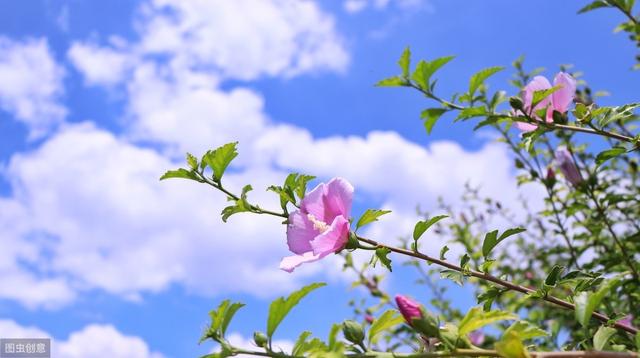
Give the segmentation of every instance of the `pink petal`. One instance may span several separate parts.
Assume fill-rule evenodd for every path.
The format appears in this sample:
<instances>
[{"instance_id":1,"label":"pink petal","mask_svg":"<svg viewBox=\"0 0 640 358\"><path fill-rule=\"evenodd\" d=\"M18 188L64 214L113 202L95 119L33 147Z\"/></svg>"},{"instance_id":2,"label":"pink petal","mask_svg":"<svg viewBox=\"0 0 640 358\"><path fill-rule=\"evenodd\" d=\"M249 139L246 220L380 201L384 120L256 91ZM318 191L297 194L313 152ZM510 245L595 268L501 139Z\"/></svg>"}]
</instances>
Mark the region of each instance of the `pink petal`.
<instances>
[{"instance_id":1,"label":"pink petal","mask_svg":"<svg viewBox=\"0 0 640 358\"><path fill-rule=\"evenodd\" d=\"M310 242L314 254L319 255L321 258L331 253L333 253L341 249L346 243L348 239L349 229L349 222L344 216L337 216L329 227L325 232L318 236Z\"/></svg>"},{"instance_id":2,"label":"pink petal","mask_svg":"<svg viewBox=\"0 0 640 358\"><path fill-rule=\"evenodd\" d=\"M289 223L287 226L287 243L290 251L299 255L313 250L310 243L320 232L314 226L312 222L308 219L306 215L298 210L289 215Z\"/></svg>"},{"instance_id":3,"label":"pink petal","mask_svg":"<svg viewBox=\"0 0 640 358\"><path fill-rule=\"evenodd\" d=\"M307 252L302 255L289 256L282 259L280 265L280 269L290 273L294 271L294 269L304 263L316 261L320 259L319 255L314 255L313 252Z\"/></svg>"},{"instance_id":4,"label":"pink petal","mask_svg":"<svg viewBox=\"0 0 640 358\"><path fill-rule=\"evenodd\" d=\"M301 211L304 213L308 213L313 215L317 220L321 221L326 222L325 217L325 199L327 188L325 183L320 183L316 187L306 194L300 205Z\"/></svg>"},{"instance_id":5,"label":"pink petal","mask_svg":"<svg viewBox=\"0 0 640 358\"><path fill-rule=\"evenodd\" d=\"M419 304L408 297L403 295L396 295L395 298L396 303L400 312L403 316L408 324L412 326L412 319L418 319L422 318L422 312Z\"/></svg>"},{"instance_id":6,"label":"pink petal","mask_svg":"<svg viewBox=\"0 0 640 358\"><path fill-rule=\"evenodd\" d=\"M535 116L535 111L546 107L551 104L551 96L547 97L540 102L531 110L534 92L548 89L552 87L548 80L542 76L535 76L525 87L523 91L523 99L525 111L532 116Z\"/></svg>"},{"instance_id":7,"label":"pink petal","mask_svg":"<svg viewBox=\"0 0 640 358\"><path fill-rule=\"evenodd\" d=\"M575 95L576 87L576 82L574 78L568 74L563 72L560 72L555 76L554 81L554 86L563 86L552 94L553 109L557 111L562 113L566 112L573 101Z\"/></svg>"},{"instance_id":8,"label":"pink petal","mask_svg":"<svg viewBox=\"0 0 640 358\"><path fill-rule=\"evenodd\" d=\"M537 129L537 125L521 122L515 122L515 126L520 130L524 132L529 132L534 130Z\"/></svg>"},{"instance_id":9,"label":"pink petal","mask_svg":"<svg viewBox=\"0 0 640 358\"><path fill-rule=\"evenodd\" d=\"M325 206L326 204L325 212L329 214L329 215L325 217L325 222L332 222L334 218L340 215L346 218L350 216L352 202L354 190L353 186L349 182L342 178L333 178L327 185L327 194L325 200Z\"/></svg>"}]
</instances>

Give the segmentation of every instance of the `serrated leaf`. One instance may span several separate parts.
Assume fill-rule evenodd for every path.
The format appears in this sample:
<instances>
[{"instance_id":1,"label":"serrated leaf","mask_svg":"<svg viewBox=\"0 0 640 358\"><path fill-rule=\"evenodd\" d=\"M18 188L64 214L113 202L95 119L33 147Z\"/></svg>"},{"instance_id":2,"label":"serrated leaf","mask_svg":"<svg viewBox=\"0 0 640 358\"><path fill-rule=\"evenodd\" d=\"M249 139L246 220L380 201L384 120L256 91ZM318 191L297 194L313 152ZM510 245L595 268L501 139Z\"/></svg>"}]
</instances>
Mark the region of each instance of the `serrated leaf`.
<instances>
[{"instance_id":1,"label":"serrated leaf","mask_svg":"<svg viewBox=\"0 0 640 358\"><path fill-rule=\"evenodd\" d=\"M242 190L241 197L237 200L235 200L233 205L228 206L223 209L221 213L223 222L227 222L228 218L233 215L239 213L244 212L248 212L252 211L251 205L247 202L247 193L252 190L252 185L245 185Z\"/></svg>"},{"instance_id":2,"label":"serrated leaf","mask_svg":"<svg viewBox=\"0 0 640 358\"><path fill-rule=\"evenodd\" d=\"M533 95L530 108L535 109L539 103L561 88L563 87L559 85L547 89L539 90L533 92ZM539 110L544 110L543 114L543 115L537 114L542 118L546 117L544 114L546 114L546 108L543 108Z\"/></svg>"},{"instance_id":3,"label":"serrated leaf","mask_svg":"<svg viewBox=\"0 0 640 358\"><path fill-rule=\"evenodd\" d=\"M389 248L383 247L376 249L375 253L377 258L381 263L383 265L390 271L392 271L391 261L388 257L388 254L391 252Z\"/></svg>"},{"instance_id":4,"label":"serrated leaf","mask_svg":"<svg viewBox=\"0 0 640 358\"><path fill-rule=\"evenodd\" d=\"M370 343L376 343L378 338L377 338L380 333L404 322L403 317L397 313L397 311L391 309L384 312L381 316L374 320L369 329L369 334L368 339Z\"/></svg>"},{"instance_id":5,"label":"serrated leaf","mask_svg":"<svg viewBox=\"0 0 640 358\"><path fill-rule=\"evenodd\" d=\"M363 214L358 221L356 225L356 230L364 226L373 222L377 221L380 216L387 214L391 212L390 210L368 209Z\"/></svg>"},{"instance_id":6,"label":"serrated leaf","mask_svg":"<svg viewBox=\"0 0 640 358\"><path fill-rule=\"evenodd\" d=\"M295 356L299 356L306 352L307 342L307 338L308 338L313 334L309 331L303 331L299 336L292 350L292 355Z\"/></svg>"},{"instance_id":7,"label":"serrated leaf","mask_svg":"<svg viewBox=\"0 0 640 358\"><path fill-rule=\"evenodd\" d=\"M186 159L187 163L192 170L197 170L197 169L199 165L197 158L191 154L190 153L186 153Z\"/></svg>"},{"instance_id":8,"label":"serrated leaf","mask_svg":"<svg viewBox=\"0 0 640 358\"><path fill-rule=\"evenodd\" d=\"M441 220L448 217L448 215L439 215L428 219L428 220L423 221L419 221L415 224L413 233L413 237L414 241L418 241L423 234L432 226Z\"/></svg>"},{"instance_id":9,"label":"serrated leaf","mask_svg":"<svg viewBox=\"0 0 640 358\"><path fill-rule=\"evenodd\" d=\"M178 168L180 169L167 171L165 174L160 177L160 180L163 180L171 178L180 178L193 180L201 182L201 179L193 172L182 168Z\"/></svg>"},{"instance_id":10,"label":"serrated leaf","mask_svg":"<svg viewBox=\"0 0 640 358\"><path fill-rule=\"evenodd\" d=\"M245 304L237 302L232 304L228 299L221 302L217 309L210 311L209 315L211 319L211 324L200 340L200 342L210 338L217 341L224 338L227 328L233 317L239 309L243 307Z\"/></svg>"},{"instance_id":11,"label":"serrated leaf","mask_svg":"<svg viewBox=\"0 0 640 358\"><path fill-rule=\"evenodd\" d=\"M238 154L237 150L237 146L238 142L231 142L233 143L228 143L212 151L207 152L203 157L203 162L212 169L215 180L219 182L221 179L226 169L231 162Z\"/></svg>"},{"instance_id":12,"label":"serrated leaf","mask_svg":"<svg viewBox=\"0 0 640 358\"><path fill-rule=\"evenodd\" d=\"M432 108L428 109L422 110L421 117L424 121L424 126L428 134L431 134L433 128L435 124L442 115L449 110L442 108Z\"/></svg>"},{"instance_id":13,"label":"serrated leaf","mask_svg":"<svg viewBox=\"0 0 640 358\"><path fill-rule=\"evenodd\" d=\"M375 84L375 86L380 87L394 87L405 86L407 85L407 81L401 77L397 76L393 76L395 77L391 77L383 79L379 81Z\"/></svg>"},{"instance_id":14,"label":"serrated leaf","mask_svg":"<svg viewBox=\"0 0 640 358\"><path fill-rule=\"evenodd\" d=\"M468 93L470 98L472 98L479 87L491 76L500 71L504 69L504 67L496 66L494 67L490 67L482 70L476 73L471 77L469 87L469 91Z\"/></svg>"},{"instance_id":15,"label":"serrated leaf","mask_svg":"<svg viewBox=\"0 0 640 358\"><path fill-rule=\"evenodd\" d=\"M461 286L463 286L464 279L464 275L461 273L457 271L447 269L440 272L441 279L442 278L444 278L452 280L455 283Z\"/></svg>"},{"instance_id":16,"label":"serrated leaf","mask_svg":"<svg viewBox=\"0 0 640 358\"><path fill-rule=\"evenodd\" d=\"M304 287L299 290L292 293L285 299L284 297L280 297L272 302L269 309L267 324L267 335L270 339L279 325L286 316L300 301L303 298L312 291L326 285L325 283L314 283Z\"/></svg>"},{"instance_id":17,"label":"serrated leaf","mask_svg":"<svg viewBox=\"0 0 640 358\"><path fill-rule=\"evenodd\" d=\"M404 78L408 78L409 74L410 60L411 56L411 52L409 47L406 47L403 52L398 62L398 64L400 67L402 71L402 75Z\"/></svg>"},{"instance_id":18,"label":"serrated leaf","mask_svg":"<svg viewBox=\"0 0 640 358\"><path fill-rule=\"evenodd\" d=\"M455 120L456 121L461 120L465 120L473 118L478 117L486 116L489 112L488 113L485 107L468 107L459 112L459 113Z\"/></svg>"},{"instance_id":19,"label":"serrated leaf","mask_svg":"<svg viewBox=\"0 0 640 358\"><path fill-rule=\"evenodd\" d=\"M433 60L429 62L426 62L426 66L423 68L422 75L425 83L429 84L432 76L441 68L449 62L455 57L453 56L444 56L446 57L441 57Z\"/></svg>"},{"instance_id":20,"label":"serrated leaf","mask_svg":"<svg viewBox=\"0 0 640 358\"><path fill-rule=\"evenodd\" d=\"M603 325L599 327L595 334L593 338L593 342L595 350L603 350L611 338L616 332L616 328L608 327Z\"/></svg>"},{"instance_id":21,"label":"serrated leaf","mask_svg":"<svg viewBox=\"0 0 640 358\"><path fill-rule=\"evenodd\" d=\"M470 309L458 326L460 335L465 335L475 330L492 323L499 321L516 319L519 317L509 312L497 310L485 312L481 307L477 306Z\"/></svg>"}]
</instances>

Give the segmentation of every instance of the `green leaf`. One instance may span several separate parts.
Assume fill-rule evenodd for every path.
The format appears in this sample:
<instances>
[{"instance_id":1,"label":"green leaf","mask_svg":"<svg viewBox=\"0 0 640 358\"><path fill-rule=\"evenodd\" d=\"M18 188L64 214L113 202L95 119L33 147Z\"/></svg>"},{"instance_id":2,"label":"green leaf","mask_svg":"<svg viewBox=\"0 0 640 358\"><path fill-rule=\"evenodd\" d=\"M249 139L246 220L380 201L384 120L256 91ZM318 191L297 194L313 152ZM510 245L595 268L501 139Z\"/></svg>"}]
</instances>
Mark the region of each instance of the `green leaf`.
<instances>
[{"instance_id":1,"label":"green leaf","mask_svg":"<svg viewBox=\"0 0 640 358\"><path fill-rule=\"evenodd\" d=\"M237 150L237 146L238 142L231 142L233 143L228 143L212 151L208 151L203 158L203 162L212 169L215 180L219 182L221 179L226 169L231 162L238 154Z\"/></svg>"},{"instance_id":2,"label":"green leaf","mask_svg":"<svg viewBox=\"0 0 640 358\"><path fill-rule=\"evenodd\" d=\"M438 120L444 113L448 111L447 109L443 108L432 108L428 109L422 110L421 117L424 121L424 126L428 134L431 134L433 128L435 124Z\"/></svg>"},{"instance_id":3,"label":"green leaf","mask_svg":"<svg viewBox=\"0 0 640 358\"><path fill-rule=\"evenodd\" d=\"M593 338L593 342L595 350L603 350L611 338L616 332L616 328L608 327L603 325L599 327Z\"/></svg>"},{"instance_id":4,"label":"green leaf","mask_svg":"<svg viewBox=\"0 0 640 358\"><path fill-rule=\"evenodd\" d=\"M626 148L617 146L599 153L596 158L596 165L599 166L605 162L613 158L623 154L627 152Z\"/></svg>"},{"instance_id":5,"label":"green leaf","mask_svg":"<svg viewBox=\"0 0 640 358\"><path fill-rule=\"evenodd\" d=\"M495 343L495 347L498 352L502 356L506 358L529 358L530 356L525 347L522 341L522 339L516 332L513 331L504 333L499 342Z\"/></svg>"},{"instance_id":6,"label":"green leaf","mask_svg":"<svg viewBox=\"0 0 640 358\"><path fill-rule=\"evenodd\" d=\"M165 174L160 177L160 180L163 180L171 178L180 178L194 180L200 182L201 182L201 179L192 171L187 170L182 168L180 168L181 169L167 171Z\"/></svg>"},{"instance_id":7,"label":"green leaf","mask_svg":"<svg viewBox=\"0 0 640 358\"><path fill-rule=\"evenodd\" d=\"M445 260L446 259L445 256L446 252L449 251L448 245L447 247L445 244L445 246L441 248L440 253L440 258L441 260Z\"/></svg>"},{"instance_id":8,"label":"green leaf","mask_svg":"<svg viewBox=\"0 0 640 358\"><path fill-rule=\"evenodd\" d=\"M555 86L548 89L546 89L534 91L532 100L531 105L529 108L535 109L537 105L541 102L546 98L561 88L561 86ZM546 109L544 109L544 113L546 114ZM545 117L543 114L541 117Z\"/></svg>"},{"instance_id":9,"label":"green leaf","mask_svg":"<svg viewBox=\"0 0 640 358\"><path fill-rule=\"evenodd\" d=\"M517 333L521 340L526 340L538 337L548 336L547 332L540 328L527 321L515 321L510 327L505 330L505 334L510 333L508 332L513 332Z\"/></svg>"},{"instance_id":10,"label":"green leaf","mask_svg":"<svg viewBox=\"0 0 640 358\"><path fill-rule=\"evenodd\" d=\"M461 120L465 120L473 118L478 117L486 116L489 112L488 113L485 107L468 107L461 110L456 118L456 121Z\"/></svg>"},{"instance_id":11,"label":"green leaf","mask_svg":"<svg viewBox=\"0 0 640 358\"><path fill-rule=\"evenodd\" d=\"M638 332L635 336L635 340L636 348L639 352L640 350L640 332Z\"/></svg>"},{"instance_id":12,"label":"green leaf","mask_svg":"<svg viewBox=\"0 0 640 358\"><path fill-rule=\"evenodd\" d=\"M390 271L392 271L391 261L388 257L388 254L391 252L389 248L383 247L376 249L375 254L379 261Z\"/></svg>"},{"instance_id":13,"label":"green leaf","mask_svg":"<svg viewBox=\"0 0 640 358\"><path fill-rule=\"evenodd\" d=\"M186 153L186 159L187 163L192 170L197 170L197 169L199 165L197 158L191 154L190 153Z\"/></svg>"},{"instance_id":14,"label":"green leaf","mask_svg":"<svg viewBox=\"0 0 640 358\"><path fill-rule=\"evenodd\" d=\"M544 283L546 286L555 287L559 279L565 268L564 266L559 265L555 265L550 272L546 278Z\"/></svg>"},{"instance_id":15,"label":"green leaf","mask_svg":"<svg viewBox=\"0 0 640 358\"><path fill-rule=\"evenodd\" d=\"M358 221L356 225L356 230L370 223L377 221L380 216L390 213L392 211L388 210L368 209L363 214Z\"/></svg>"},{"instance_id":16,"label":"green leaf","mask_svg":"<svg viewBox=\"0 0 640 358\"><path fill-rule=\"evenodd\" d=\"M617 278L606 281L595 293L583 292L578 293L574 298L576 320L584 327L588 327L589 321L594 311L600 304L603 299L614 289L620 284L620 280Z\"/></svg>"},{"instance_id":17,"label":"green leaf","mask_svg":"<svg viewBox=\"0 0 640 358\"><path fill-rule=\"evenodd\" d=\"M303 298L309 293L317 288L325 286L325 283L314 283L304 287L299 290L292 293L285 299L284 297L280 297L272 302L269 309L269 313L267 323L267 336L271 339L276 329L292 308L296 306L300 301Z\"/></svg>"},{"instance_id":18,"label":"green leaf","mask_svg":"<svg viewBox=\"0 0 640 358\"><path fill-rule=\"evenodd\" d=\"M398 64L400 67L402 71L402 75L404 78L408 78L409 74L409 68L410 64L411 52L409 47L406 47L403 52L398 62Z\"/></svg>"},{"instance_id":19,"label":"green leaf","mask_svg":"<svg viewBox=\"0 0 640 358\"><path fill-rule=\"evenodd\" d=\"M212 339L218 341L224 338L228 326L236 312L245 305L241 303L232 303L228 300L223 300L216 310L210 311L209 315L211 319L211 324L200 340L201 342L207 339Z\"/></svg>"},{"instance_id":20,"label":"green leaf","mask_svg":"<svg viewBox=\"0 0 640 358\"><path fill-rule=\"evenodd\" d=\"M509 312L499 310L485 311L479 306L477 306L470 309L458 326L460 335L465 335L475 330L492 323L499 321L516 319L519 317Z\"/></svg>"},{"instance_id":21,"label":"green leaf","mask_svg":"<svg viewBox=\"0 0 640 358\"><path fill-rule=\"evenodd\" d=\"M237 200L235 200L233 205L228 206L223 209L221 214L223 222L227 221L229 217L235 214L243 212L251 212L252 210L251 206L247 200L247 193L252 190L252 185L245 185L242 190L241 197Z\"/></svg>"},{"instance_id":22,"label":"green leaf","mask_svg":"<svg viewBox=\"0 0 640 358\"><path fill-rule=\"evenodd\" d=\"M452 60L455 56L446 56L442 57L432 60L434 61L427 62L423 69L422 74L424 81L428 85L430 81L432 76L442 67Z\"/></svg>"},{"instance_id":23,"label":"green leaf","mask_svg":"<svg viewBox=\"0 0 640 358\"><path fill-rule=\"evenodd\" d=\"M469 91L469 97L472 98L479 87L491 76L500 71L504 69L504 67L497 66L495 67L490 67L482 70L473 75L470 80Z\"/></svg>"},{"instance_id":24,"label":"green leaf","mask_svg":"<svg viewBox=\"0 0 640 358\"><path fill-rule=\"evenodd\" d=\"M447 269L440 272L441 279L442 278L444 278L452 280L455 283L461 286L463 286L464 276L463 274L457 271Z\"/></svg>"},{"instance_id":25,"label":"green leaf","mask_svg":"<svg viewBox=\"0 0 640 358\"><path fill-rule=\"evenodd\" d=\"M395 87L404 86L408 85L406 80L399 76L393 76L395 77L391 77L383 79L379 81L375 84L375 86L380 87Z\"/></svg>"},{"instance_id":26,"label":"green leaf","mask_svg":"<svg viewBox=\"0 0 640 358\"><path fill-rule=\"evenodd\" d=\"M585 13L599 8L611 7L611 5L605 0L596 0L580 9L577 14Z\"/></svg>"},{"instance_id":27,"label":"green leaf","mask_svg":"<svg viewBox=\"0 0 640 358\"><path fill-rule=\"evenodd\" d=\"M386 311L371 324L369 331L369 335L368 339L370 343L377 343L377 336L384 331L404 322L403 317L397 313L397 311L391 309Z\"/></svg>"},{"instance_id":28,"label":"green leaf","mask_svg":"<svg viewBox=\"0 0 640 358\"><path fill-rule=\"evenodd\" d=\"M497 245L501 242L509 237L526 231L527 230L523 228L518 227L516 228L512 228L505 231L498 237L498 230L492 231L486 234L483 242L482 251L484 257L486 258Z\"/></svg>"},{"instance_id":29,"label":"green leaf","mask_svg":"<svg viewBox=\"0 0 640 358\"><path fill-rule=\"evenodd\" d=\"M446 215L439 215L424 221L419 221L415 224L413 233L413 237L414 241L418 241L423 234L433 225L443 219L449 217Z\"/></svg>"},{"instance_id":30,"label":"green leaf","mask_svg":"<svg viewBox=\"0 0 640 358\"><path fill-rule=\"evenodd\" d=\"M305 351L307 340L311 335L312 333L308 331L303 331L299 336L292 350L292 354L293 356L297 356L302 355Z\"/></svg>"}]
</instances>

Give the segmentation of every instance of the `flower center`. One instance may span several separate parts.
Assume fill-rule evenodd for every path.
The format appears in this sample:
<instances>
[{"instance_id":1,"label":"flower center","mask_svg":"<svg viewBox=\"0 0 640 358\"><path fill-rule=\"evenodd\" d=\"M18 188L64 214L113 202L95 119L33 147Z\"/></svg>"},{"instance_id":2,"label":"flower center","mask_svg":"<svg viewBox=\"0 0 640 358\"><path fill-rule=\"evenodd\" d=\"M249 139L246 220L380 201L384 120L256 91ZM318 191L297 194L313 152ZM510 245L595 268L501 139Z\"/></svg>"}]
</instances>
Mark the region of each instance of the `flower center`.
<instances>
[{"instance_id":1,"label":"flower center","mask_svg":"<svg viewBox=\"0 0 640 358\"><path fill-rule=\"evenodd\" d=\"M309 220L313 223L314 228L320 231L320 233L323 233L329 229L329 225L328 225L324 222L319 220L312 214L308 214L307 216Z\"/></svg>"}]
</instances>

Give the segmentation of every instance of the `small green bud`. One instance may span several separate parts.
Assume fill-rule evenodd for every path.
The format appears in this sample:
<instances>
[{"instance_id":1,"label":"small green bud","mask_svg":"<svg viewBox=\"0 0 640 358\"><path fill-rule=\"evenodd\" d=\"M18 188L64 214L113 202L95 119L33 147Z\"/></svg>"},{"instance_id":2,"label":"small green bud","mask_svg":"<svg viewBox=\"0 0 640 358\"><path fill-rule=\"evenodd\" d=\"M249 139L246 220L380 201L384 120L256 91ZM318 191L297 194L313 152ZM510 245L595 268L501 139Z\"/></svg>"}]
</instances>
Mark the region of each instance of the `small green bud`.
<instances>
[{"instance_id":1,"label":"small green bud","mask_svg":"<svg viewBox=\"0 0 640 358\"><path fill-rule=\"evenodd\" d=\"M517 96L513 96L509 98L509 102L512 108L516 110L523 110L524 106L523 102L521 98Z\"/></svg>"},{"instance_id":2,"label":"small green bud","mask_svg":"<svg viewBox=\"0 0 640 358\"><path fill-rule=\"evenodd\" d=\"M256 345L263 348L267 346L268 340L267 336L264 333L257 331L255 332L254 333L253 338Z\"/></svg>"},{"instance_id":3,"label":"small green bud","mask_svg":"<svg viewBox=\"0 0 640 358\"><path fill-rule=\"evenodd\" d=\"M347 320L343 322L343 333L345 338L349 341L355 344L361 344L365 337L363 327L358 322L351 320Z\"/></svg>"}]
</instances>

